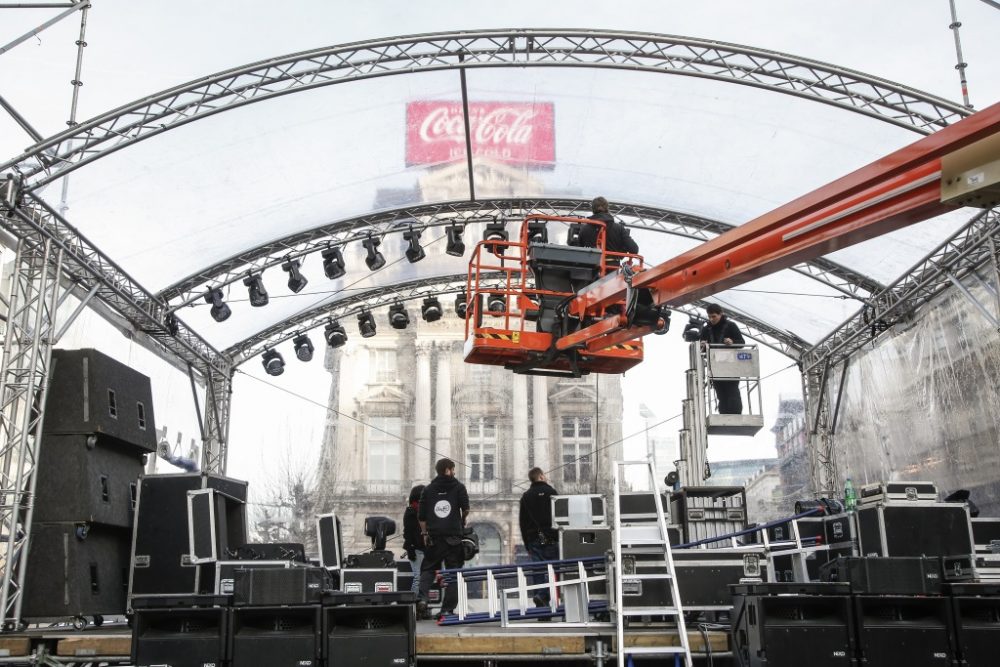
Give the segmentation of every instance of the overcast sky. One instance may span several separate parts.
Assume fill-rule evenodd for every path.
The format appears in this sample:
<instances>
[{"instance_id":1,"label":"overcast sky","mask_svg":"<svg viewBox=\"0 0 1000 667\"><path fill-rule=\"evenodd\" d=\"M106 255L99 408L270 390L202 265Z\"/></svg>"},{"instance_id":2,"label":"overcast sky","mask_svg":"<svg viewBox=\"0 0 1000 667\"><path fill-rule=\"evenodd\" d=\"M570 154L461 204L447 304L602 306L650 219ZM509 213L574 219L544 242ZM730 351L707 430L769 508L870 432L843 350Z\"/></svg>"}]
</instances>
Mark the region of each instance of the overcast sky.
<instances>
[{"instance_id":1,"label":"overcast sky","mask_svg":"<svg viewBox=\"0 0 1000 667\"><path fill-rule=\"evenodd\" d=\"M83 120L158 91L230 67L311 48L396 35L487 28L579 28L646 31L734 42L816 59L889 79L956 101L960 95L948 0L850 0L838 2L776 1L582 3L578 2L348 2L175 1L94 0L88 21L78 120ZM290 360L285 376L267 378L255 359L236 377L229 472L238 477L261 479L279 456L314 457L321 440L329 380L318 359L306 366ZM66 128L79 22L73 17L0 55L0 93L46 137ZM153 376L158 423L190 438L198 435L187 378L160 364L97 320L82 319L60 345L99 347ZM818 172L828 161L837 176L834 149L843 150L846 164L874 158L882 147L867 134L874 126L890 147L918 138L871 121L851 121L848 137L827 124L831 109L772 94L769 109L777 138L784 113L794 113L797 127L790 143L818 140L829 155L813 155ZM626 434L641 431L638 404L644 401L663 420L679 414L686 349L679 339L680 319L671 334L647 340L647 362L625 376ZM1000 12L979 0L957 0L972 103L979 109L1000 100ZM769 170L753 174L753 184L740 183L760 166L741 159L740 146L731 144L732 156L719 156L720 182L740 192L749 209L777 206L802 187L787 178L765 194L755 184L767 181ZM779 395L799 393L800 379L787 358L768 353L764 358L766 425L772 424ZM715 460L772 455L773 436L766 430L754 439L713 442L708 457ZM6 44L53 15L55 11L0 9L0 44ZM33 143L8 116L0 111L0 155L4 161ZM128 216L111 215L93 234L119 238L122 245L141 242L142 233ZM851 305L832 301L828 295L802 301L801 308L779 307L787 319L808 318L810 311L850 312ZM68 218L74 222L74 187L80 215L100 201L87 182L87 168L72 177ZM748 123L747 141L765 141L769 131L761 119L734 118L725 122ZM686 114L695 116L711 106L711 96L685 105ZM224 208L231 202L213 197L210 182L205 205ZM166 206L175 193L165 192L148 206ZM641 84L632 100L609 100L610 104L642 103ZM656 171L656 164L636 164L635 172ZM675 435L680 418L660 427ZM631 441L642 447L646 437L641 433ZM48 190L47 199L59 199L56 189ZM615 201L615 191L602 192Z\"/></svg>"}]
</instances>

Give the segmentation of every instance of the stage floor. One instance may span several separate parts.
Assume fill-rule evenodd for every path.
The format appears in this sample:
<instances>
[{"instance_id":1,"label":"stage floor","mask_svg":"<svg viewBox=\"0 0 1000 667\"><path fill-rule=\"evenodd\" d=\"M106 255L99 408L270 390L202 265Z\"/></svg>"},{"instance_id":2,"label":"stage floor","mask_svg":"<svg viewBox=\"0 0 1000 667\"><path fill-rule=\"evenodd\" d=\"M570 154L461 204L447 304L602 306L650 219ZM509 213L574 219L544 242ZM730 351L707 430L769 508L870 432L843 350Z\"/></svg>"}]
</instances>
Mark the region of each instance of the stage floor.
<instances>
[{"instance_id":1,"label":"stage floor","mask_svg":"<svg viewBox=\"0 0 1000 667\"><path fill-rule=\"evenodd\" d=\"M419 664L449 663L483 664L487 661L505 662L534 661L541 658L593 664L595 655L614 651L615 632L613 627L585 628L561 628L554 624L538 622L524 622L516 627L502 628L496 623L461 626L438 626L434 621L418 621L416 635L416 652ZM131 644L131 629L125 624L77 629L67 626L29 629L21 633L0 636L0 664L33 664L31 655L41 650L61 662L74 663L128 664ZM691 652L702 654L708 649L720 658L729 651L729 638L726 632L688 630ZM635 646L673 644L679 642L676 631L663 628L649 627L631 630L626 644Z\"/></svg>"}]
</instances>

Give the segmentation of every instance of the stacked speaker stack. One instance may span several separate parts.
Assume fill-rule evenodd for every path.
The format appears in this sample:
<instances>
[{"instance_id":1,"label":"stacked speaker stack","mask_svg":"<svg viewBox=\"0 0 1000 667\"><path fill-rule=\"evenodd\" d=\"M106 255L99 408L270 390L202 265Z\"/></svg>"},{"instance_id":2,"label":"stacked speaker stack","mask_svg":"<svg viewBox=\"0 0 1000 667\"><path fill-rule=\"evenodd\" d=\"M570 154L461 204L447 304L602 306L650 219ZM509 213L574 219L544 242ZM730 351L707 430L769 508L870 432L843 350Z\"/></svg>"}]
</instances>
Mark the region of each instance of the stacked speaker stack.
<instances>
[{"instance_id":1,"label":"stacked speaker stack","mask_svg":"<svg viewBox=\"0 0 1000 667\"><path fill-rule=\"evenodd\" d=\"M180 667L264 665L279 667L320 667L324 665L412 665L415 661L415 612L412 593L352 594L336 591L336 581L343 564L338 523L333 515L324 515L316 521L321 552L319 564L308 563L301 544L247 544L224 550L230 560L215 561L214 592L134 594L131 601L135 613L131 659L137 667L168 665ZM207 572L207 563L195 563L180 577L177 569L159 569L183 588L204 591L211 587L201 575ZM188 490L191 524L189 561L201 561L196 535L201 520L195 507L207 487ZM142 524L144 485L139 501L140 529ZM206 485L218 485L221 478L204 477ZM220 525L214 531L216 538L225 532ZM151 557L150 568L158 561Z\"/></svg>"},{"instance_id":2,"label":"stacked speaker stack","mask_svg":"<svg viewBox=\"0 0 1000 667\"><path fill-rule=\"evenodd\" d=\"M155 451L156 439L150 379L96 350L53 350L50 379L37 462L37 478L31 523L22 616L27 620L70 617L93 618L98 623L104 615L124 614L137 480L143 471L144 455Z\"/></svg>"}]
</instances>

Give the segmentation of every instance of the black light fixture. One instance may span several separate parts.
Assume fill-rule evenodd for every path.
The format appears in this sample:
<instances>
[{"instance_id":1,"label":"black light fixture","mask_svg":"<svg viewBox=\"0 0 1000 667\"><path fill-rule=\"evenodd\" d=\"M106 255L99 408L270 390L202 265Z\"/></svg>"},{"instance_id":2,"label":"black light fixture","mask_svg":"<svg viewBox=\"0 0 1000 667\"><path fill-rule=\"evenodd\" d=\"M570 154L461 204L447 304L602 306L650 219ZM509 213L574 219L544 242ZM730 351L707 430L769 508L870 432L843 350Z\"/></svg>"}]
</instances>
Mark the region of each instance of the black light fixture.
<instances>
[{"instance_id":1,"label":"black light fixture","mask_svg":"<svg viewBox=\"0 0 1000 667\"><path fill-rule=\"evenodd\" d=\"M581 234L583 230L583 224L579 223L571 223L567 232L566 245L569 246L580 246L581 240Z\"/></svg>"},{"instance_id":2,"label":"black light fixture","mask_svg":"<svg viewBox=\"0 0 1000 667\"><path fill-rule=\"evenodd\" d=\"M250 305L254 307L262 307L268 304L269 300L268 294L263 284L261 274L251 274L242 282L248 289Z\"/></svg>"},{"instance_id":3,"label":"black light fixture","mask_svg":"<svg viewBox=\"0 0 1000 667\"><path fill-rule=\"evenodd\" d=\"M447 243L446 248L446 254L459 257L463 256L466 248L463 240L464 224L454 223L446 228Z\"/></svg>"},{"instance_id":4,"label":"black light fixture","mask_svg":"<svg viewBox=\"0 0 1000 667\"><path fill-rule=\"evenodd\" d=\"M527 234L529 243L536 243L543 244L548 243L547 227L545 221L541 220L533 220L528 222L528 232Z\"/></svg>"},{"instance_id":5,"label":"black light fixture","mask_svg":"<svg viewBox=\"0 0 1000 667\"><path fill-rule=\"evenodd\" d=\"M327 278L332 280L344 276L346 272L345 263L340 247L329 247L321 253L324 272Z\"/></svg>"},{"instance_id":6,"label":"black light fixture","mask_svg":"<svg viewBox=\"0 0 1000 667\"><path fill-rule=\"evenodd\" d=\"M262 355L262 364L268 375L275 376L281 375L284 371L285 363L281 354L272 349L266 349Z\"/></svg>"},{"instance_id":7,"label":"black light fixture","mask_svg":"<svg viewBox=\"0 0 1000 667\"><path fill-rule=\"evenodd\" d=\"M422 318L427 322L433 322L441 319L443 312L440 302L436 297L428 297L424 299L421 310Z\"/></svg>"},{"instance_id":8,"label":"black light fixture","mask_svg":"<svg viewBox=\"0 0 1000 667\"><path fill-rule=\"evenodd\" d=\"M361 335L365 338L369 338L376 335L376 324L372 313L367 309L358 314L358 324Z\"/></svg>"},{"instance_id":9,"label":"black light fixture","mask_svg":"<svg viewBox=\"0 0 1000 667\"><path fill-rule=\"evenodd\" d=\"M505 222L502 220L495 220L486 224L483 235L483 241L508 241L509 235L505 227ZM487 251L496 254L502 254L504 246L496 244L488 244L484 246Z\"/></svg>"},{"instance_id":10,"label":"black light fixture","mask_svg":"<svg viewBox=\"0 0 1000 667\"><path fill-rule=\"evenodd\" d=\"M419 242L421 235L421 230L414 230L411 225L408 230L403 233L403 239L408 242L408 246L405 252L405 256L410 263L415 263L423 259L426 255L425 251Z\"/></svg>"},{"instance_id":11,"label":"black light fixture","mask_svg":"<svg viewBox=\"0 0 1000 667\"><path fill-rule=\"evenodd\" d=\"M345 328L337 321L330 321L324 329L324 336L328 345L334 348L342 347L347 341L347 334Z\"/></svg>"},{"instance_id":12,"label":"black light fixture","mask_svg":"<svg viewBox=\"0 0 1000 667\"><path fill-rule=\"evenodd\" d=\"M365 259L365 263L371 271L375 271L383 267L386 262L385 258L382 253L377 250L378 246L381 244L381 240L369 233L368 237L362 241L362 246L367 250L367 255Z\"/></svg>"},{"instance_id":13,"label":"black light fixture","mask_svg":"<svg viewBox=\"0 0 1000 667\"><path fill-rule=\"evenodd\" d=\"M463 292L456 294L454 306L456 315L462 319L466 318L468 302L467 299L467 295Z\"/></svg>"},{"instance_id":14,"label":"black light fixture","mask_svg":"<svg viewBox=\"0 0 1000 667\"><path fill-rule=\"evenodd\" d=\"M402 303L397 302L389 307L388 317L390 325L395 329L405 329L409 323L409 317Z\"/></svg>"},{"instance_id":15,"label":"black light fixture","mask_svg":"<svg viewBox=\"0 0 1000 667\"><path fill-rule=\"evenodd\" d=\"M213 319L217 322L223 322L229 318L231 314L231 309L223 300L223 291L219 288L210 288L204 297L206 302L212 304L210 312Z\"/></svg>"},{"instance_id":16,"label":"black light fixture","mask_svg":"<svg viewBox=\"0 0 1000 667\"><path fill-rule=\"evenodd\" d=\"M176 317L173 313L167 313L164 317L164 326L167 330L170 336L175 337L179 334L179 324Z\"/></svg>"},{"instance_id":17,"label":"black light fixture","mask_svg":"<svg viewBox=\"0 0 1000 667\"><path fill-rule=\"evenodd\" d=\"M293 344L296 355L299 360L303 362L308 362L312 360L314 351L314 347L309 337L304 333L293 338Z\"/></svg>"},{"instance_id":18,"label":"black light fixture","mask_svg":"<svg viewBox=\"0 0 1000 667\"><path fill-rule=\"evenodd\" d=\"M687 342L696 342L700 340L702 331L702 322L697 318L691 316L682 333L683 340Z\"/></svg>"},{"instance_id":19,"label":"black light fixture","mask_svg":"<svg viewBox=\"0 0 1000 667\"><path fill-rule=\"evenodd\" d=\"M502 313L506 308L506 299L504 295L494 293L489 295L487 300L488 310L493 313Z\"/></svg>"},{"instance_id":20,"label":"black light fixture","mask_svg":"<svg viewBox=\"0 0 1000 667\"><path fill-rule=\"evenodd\" d=\"M290 259L281 264L281 268L289 274L288 283L288 288L294 293L298 293L307 285L308 281L300 272L301 261Z\"/></svg>"}]
</instances>

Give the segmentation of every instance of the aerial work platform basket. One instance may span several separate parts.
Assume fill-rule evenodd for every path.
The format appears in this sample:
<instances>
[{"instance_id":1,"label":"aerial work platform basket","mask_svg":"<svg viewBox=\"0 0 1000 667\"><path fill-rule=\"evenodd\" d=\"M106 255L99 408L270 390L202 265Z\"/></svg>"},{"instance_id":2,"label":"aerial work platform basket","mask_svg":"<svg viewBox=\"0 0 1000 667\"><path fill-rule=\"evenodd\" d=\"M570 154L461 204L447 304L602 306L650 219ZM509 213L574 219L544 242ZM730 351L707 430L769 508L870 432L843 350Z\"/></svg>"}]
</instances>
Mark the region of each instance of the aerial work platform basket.
<instances>
[{"instance_id":1,"label":"aerial work platform basket","mask_svg":"<svg viewBox=\"0 0 1000 667\"><path fill-rule=\"evenodd\" d=\"M522 222L517 238L510 241L502 223L488 225L484 240L477 244L470 260L466 291L467 304L464 356L466 362L502 366L518 373L578 377L592 372L620 373L643 361L643 346L639 337L650 329L627 329L649 317L649 311L655 311L662 328L666 327L657 309L637 304L650 300L630 291L619 301L573 314L568 306L580 290L622 270L633 275L644 270L641 255L611 252L605 249L606 226L600 220L531 214ZM550 230L567 225L571 239L586 225L598 226L596 248L548 243ZM572 334L586 327L589 335L576 340ZM594 336L603 326L608 334Z\"/></svg>"}]
</instances>

